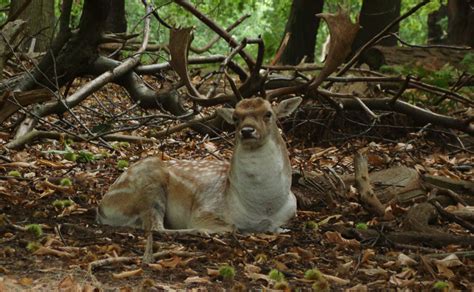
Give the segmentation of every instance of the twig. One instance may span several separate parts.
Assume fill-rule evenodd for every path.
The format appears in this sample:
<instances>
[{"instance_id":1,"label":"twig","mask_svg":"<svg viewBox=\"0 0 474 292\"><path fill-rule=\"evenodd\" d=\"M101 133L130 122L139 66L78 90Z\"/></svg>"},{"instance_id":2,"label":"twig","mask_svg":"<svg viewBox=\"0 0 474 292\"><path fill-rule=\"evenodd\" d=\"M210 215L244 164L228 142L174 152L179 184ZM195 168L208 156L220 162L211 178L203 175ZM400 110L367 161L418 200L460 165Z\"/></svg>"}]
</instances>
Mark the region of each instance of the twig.
<instances>
[{"instance_id":1,"label":"twig","mask_svg":"<svg viewBox=\"0 0 474 292\"><path fill-rule=\"evenodd\" d=\"M474 225L467 221L445 210L444 209L436 199L429 200L429 204L430 203L435 207L439 214L450 221L457 223L471 232L474 232Z\"/></svg>"},{"instance_id":2,"label":"twig","mask_svg":"<svg viewBox=\"0 0 474 292\"><path fill-rule=\"evenodd\" d=\"M196 48L192 46L190 46L190 50L195 53L198 54L204 53L205 52L209 50L220 38L220 36L218 35L214 37L208 44L201 48ZM239 25L245 20L251 16L250 14L246 14L242 16L232 24L230 26L226 28L226 32L230 32Z\"/></svg>"},{"instance_id":3,"label":"twig","mask_svg":"<svg viewBox=\"0 0 474 292\"><path fill-rule=\"evenodd\" d=\"M418 48L425 48L423 49L430 48L441 48L455 50L468 51L473 49L472 47L466 46L460 46L444 45L440 44L422 45L416 45L410 44L405 41L401 39L397 33L390 33L390 35L394 37L401 43L409 47Z\"/></svg>"},{"instance_id":4,"label":"twig","mask_svg":"<svg viewBox=\"0 0 474 292\"><path fill-rule=\"evenodd\" d=\"M192 4L187 0L174 0L174 2L182 7L195 16L210 28L214 31L228 43L233 48L239 46L239 44L230 34L220 27L212 20L207 16L202 13ZM239 53L246 63L249 69L253 68L255 62L250 55L246 52L242 50Z\"/></svg>"}]
</instances>

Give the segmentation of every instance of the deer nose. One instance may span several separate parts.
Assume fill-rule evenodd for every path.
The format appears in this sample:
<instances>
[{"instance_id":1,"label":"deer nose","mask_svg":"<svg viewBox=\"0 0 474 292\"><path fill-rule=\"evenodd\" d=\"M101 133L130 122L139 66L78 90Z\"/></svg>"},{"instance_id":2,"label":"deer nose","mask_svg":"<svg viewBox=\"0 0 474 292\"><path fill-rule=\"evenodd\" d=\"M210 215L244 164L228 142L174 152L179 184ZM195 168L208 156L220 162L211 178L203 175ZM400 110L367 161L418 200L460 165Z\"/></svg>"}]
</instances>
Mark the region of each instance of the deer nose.
<instances>
[{"instance_id":1,"label":"deer nose","mask_svg":"<svg viewBox=\"0 0 474 292\"><path fill-rule=\"evenodd\" d=\"M255 128L251 127L244 127L240 130L242 138L254 138L255 136L255 132L256 132Z\"/></svg>"}]
</instances>

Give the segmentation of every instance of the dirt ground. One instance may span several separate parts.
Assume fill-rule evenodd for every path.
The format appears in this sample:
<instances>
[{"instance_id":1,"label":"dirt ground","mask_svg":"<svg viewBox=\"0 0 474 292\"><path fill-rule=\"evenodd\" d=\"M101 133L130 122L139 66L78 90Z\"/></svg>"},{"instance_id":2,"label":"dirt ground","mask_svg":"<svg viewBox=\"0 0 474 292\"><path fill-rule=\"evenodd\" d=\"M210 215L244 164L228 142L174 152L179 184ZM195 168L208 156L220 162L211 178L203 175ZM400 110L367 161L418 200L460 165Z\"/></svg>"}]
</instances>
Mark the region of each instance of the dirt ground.
<instances>
[{"instance_id":1,"label":"dirt ground","mask_svg":"<svg viewBox=\"0 0 474 292\"><path fill-rule=\"evenodd\" d=\"M3 146L10 137L4 132L0 138L0 291L49 291L60 288L66 291L121 290L164 290L200 288L211 291L229 289L238 291L268 289L334 291L349 289L354 291L398 289L429 290L436 286L442 289L469 291L474 289L474 259L472 248L453 245L435 248L422 242L416 245L396 246L384 239L385 231L400 229L401 219L408 206L398 206L401 216L387 222L382 222L366 212L354 196L338 197L336 206L329 207L313 190L295 184L293 189L299 200L298 216L289 222L286 234L223 234L210 236L154 234L156 258L153 264L145 265L141 263L145 240L141 230L97 225L95 221L95 208L108 188L123 170L118 165L119 159L131 163L148 156L155 155L165 159L230 159L232 146L224 139L203 137L190 130L185 130L168 138L149 144L113 143L113 150L87 143L71 143L67 141L43 140L21 150L8 150ZM290 133L287 138L293 169L319 173L324 169L331 168L340 175L354 173L353 156L356 150L366 148L369 154L370 171L402 165L427 173L472 181L474 160L471 152L454 148L445 149L440 141L424 137L404 138L396 142L359 138L334 146L315 147ZM379 237L367 242L341 235L340 228L356 226L378 230ZM456 224L440 220L432 225L452 234L469 235L468 231ZM82 158L73 161L64 153L66 149ZM323 273L310 276L311 269L316 269ZM83 121L94 119L81 115ZM143 131L131 134L144 135Z\"/></svg>"}]
</instances>

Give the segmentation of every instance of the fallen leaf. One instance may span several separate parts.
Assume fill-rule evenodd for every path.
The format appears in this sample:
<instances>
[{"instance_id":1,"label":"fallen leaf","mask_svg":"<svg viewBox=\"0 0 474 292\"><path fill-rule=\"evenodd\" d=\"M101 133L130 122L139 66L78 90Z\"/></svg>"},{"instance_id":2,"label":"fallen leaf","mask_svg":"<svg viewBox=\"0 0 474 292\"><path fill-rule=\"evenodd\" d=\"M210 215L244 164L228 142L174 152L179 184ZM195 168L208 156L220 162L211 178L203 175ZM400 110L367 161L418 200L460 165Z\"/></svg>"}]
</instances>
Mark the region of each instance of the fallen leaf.
<instances>
[{"instance_id":1,"label":"fallen leaf","mask_svg":"<svg viewBox=\"0 0 474 292\"><path fill-rule=\"evenodd\" d=\"M326 236L327 241L331 243L335 243L341 245L345 247L354 248L359 248L360 244L357 240L353 239L349 240L348 239L344 239L340 233L336 232L329 231L324 234L325 238Z\"/></svg>"},{"instance_id":2,"label":"fallen leaf","mask_svg":"<svg viewBox=\"0 0 474 292\"><path fill-rule=\"evenodd\" d=\"M33 283L33 279L28 277L23 277L18 280L18 283L24 286L31 286Z\"/></svg>"},{"instance_id":3,"label":"fallen leaf","mask_svg":"<svg viewBox=\"0 0 474 292\"><path fill-rule=\"evenodd\" d=\"M172 269L176 268L176 266L180 264L182 260L180 257L174 256L171 258L158 261L158 265L159 264L165 268L169 268Z\"/></svg>"},{"instance_id":4,"label":"fallen leaf","mask_svg":"<svg viewBox=\"0 0 474 292\"><path fill-rule=\"evenodd\" d=\"M74 257L74 255L70 253L61 251L48 247L40 247L32 254L37 255L50 255L59 257L63 257L70 258Z\"/></svg>"},{"instance_id":5,"label":"fallen leaf","mask_svg":"<svg viewBox=\"0 0 474 292\"><path fill-rule=\"evenodd\" d=\"M210 282L209 278L206 277L193 276L186 278L184 281L185 284L206 284L210 283Z\"/></svg>"},{"instance_id":6,"label":"fallen leaf","mask_svg":"<svg viewBox=\"0 0 474 292\"><path fill-rule=\"evenodd\" d=\"M61 291L81 291L81 287L77 281L70 275L68 275L59 282L58 286L58 290Z\"/></svg>"},{"instance_id":7,"label":"fallen leaf","mask_svg":"<svg viewBox=\"0 0 474 292\"><path fill-rule=\"evenodd\" d=\"M402 253L400 253L397 260L397 264L398 264L402 266L412 266L418 264L418 262L413 259Z\"/></svg>"},{"instance_id":8,"label":"fallen leaf","mask_svg":"<svg viewBox=\"0 0 474 292\"><path fill-rule=\"evenodd\" d=\"M143 270L141 268L134 270L126 271L119 273L114 273L112 274L113 278L118 279L122 279L127 278L138 275L142 274Z\"/></svg>"},{"instance_id":9,"label":"fallen leaf","mask_svg":"<svg viewBox=\"0 0 474 292\"><path fill-rule=\"evenodd\" d=\"M463 265L461 261L459 259L455 254L452 254L440 260L434 260L433 262L435 263L439 273L443 276L449 279L455 276L454 272L449 268L454 267L455 267Z\"/></svg>"}]
</instances>

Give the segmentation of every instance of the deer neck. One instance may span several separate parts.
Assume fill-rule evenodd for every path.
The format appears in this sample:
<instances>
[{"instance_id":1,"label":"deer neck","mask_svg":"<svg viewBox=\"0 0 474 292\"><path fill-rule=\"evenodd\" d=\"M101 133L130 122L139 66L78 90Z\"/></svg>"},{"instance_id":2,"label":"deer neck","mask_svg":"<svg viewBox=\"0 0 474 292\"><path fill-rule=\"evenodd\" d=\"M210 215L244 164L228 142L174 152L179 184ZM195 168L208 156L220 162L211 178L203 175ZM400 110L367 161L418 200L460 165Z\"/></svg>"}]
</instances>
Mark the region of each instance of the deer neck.
<instances>
[{"instance_id":1,"label":"deer neck","mask_svg":"<svg viewBox=\"0 0 474 292\"><path fill-rule=\"evenodd\" d=\"M280 136L274 137L270 136L268 140L265 144L256 149L246 149L237 142L233 155L229 175L229 183L228 194L231 198L231 200L237 203L250 213L254 214L271 215L279 210L287 201L289 197L291 184L291 170L286 147L283 140Z\"/></svg>"}]
</instances>

